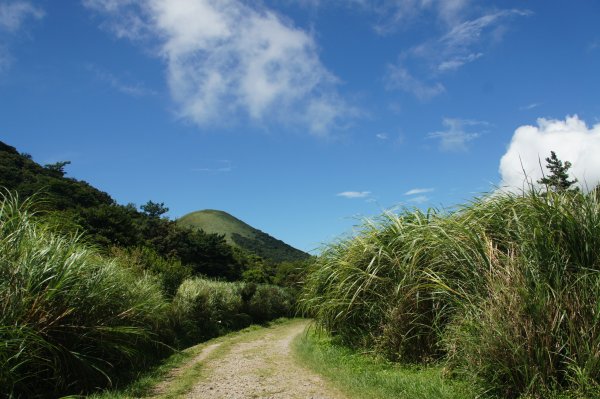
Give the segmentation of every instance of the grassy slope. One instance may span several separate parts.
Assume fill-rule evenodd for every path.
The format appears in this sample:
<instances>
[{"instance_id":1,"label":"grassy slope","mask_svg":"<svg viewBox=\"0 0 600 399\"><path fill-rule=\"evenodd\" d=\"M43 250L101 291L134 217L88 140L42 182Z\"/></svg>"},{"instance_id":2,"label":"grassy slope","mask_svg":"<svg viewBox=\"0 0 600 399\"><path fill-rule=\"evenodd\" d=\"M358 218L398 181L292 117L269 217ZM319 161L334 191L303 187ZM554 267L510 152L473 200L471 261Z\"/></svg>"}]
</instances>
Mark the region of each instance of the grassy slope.
<instances>
[{"instance_id":1,"label":"grassy slope","mask_svg":"<svg viewBox=\"0 0 600 399\"><path fill-rule=\"evenodd\" d=\"M278 262L300 260L308 258L307 254L255 228L227 213L223 211L215 210L203 210L190 213L181 217L178 221L179 225L201 229L208 233L215 233L224 235L229 244L246 250L255 253L260 256Z\"/></svg>"},{"instance_id":2,"label":"grassy slope","mask_svg":"<svg viewBox=\"0 0 600 399\"><path fill-rule=\"evenodd\" d=\"M178 221L179 225L195 228L200 228L208 233L216 233L225 235L227 242L232 245L236 245L232 238L233 232L254 240L260 231L242 221L223 211L217 210L203 210L190 213L181 217Z\"/></svg>"}]
</instances>

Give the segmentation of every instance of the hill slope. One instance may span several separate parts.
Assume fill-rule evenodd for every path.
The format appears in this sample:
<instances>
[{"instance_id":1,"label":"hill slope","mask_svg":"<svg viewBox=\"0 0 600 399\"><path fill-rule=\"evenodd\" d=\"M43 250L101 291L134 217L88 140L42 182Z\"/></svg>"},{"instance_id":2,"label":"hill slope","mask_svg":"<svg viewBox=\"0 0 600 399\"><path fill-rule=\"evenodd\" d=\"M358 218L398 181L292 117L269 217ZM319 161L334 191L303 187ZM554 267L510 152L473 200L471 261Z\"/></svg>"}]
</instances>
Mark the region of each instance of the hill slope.
<instances>
[{"instance_id":1,"label":"hill slope","mask_svg":"<svg viewBox=\"0 0 600 399\"><path fill-rule=\"evenodd\" d=\"M266 259L278 262L300 260L308 258L310 255L287 244L255 228L227 213L227 212L216 210L202 210L187 214L176 221L181 225L201 229L208 233L215 233L224 235L228 243L232 245L254 253Z\"/></svg>"}]
</instances>

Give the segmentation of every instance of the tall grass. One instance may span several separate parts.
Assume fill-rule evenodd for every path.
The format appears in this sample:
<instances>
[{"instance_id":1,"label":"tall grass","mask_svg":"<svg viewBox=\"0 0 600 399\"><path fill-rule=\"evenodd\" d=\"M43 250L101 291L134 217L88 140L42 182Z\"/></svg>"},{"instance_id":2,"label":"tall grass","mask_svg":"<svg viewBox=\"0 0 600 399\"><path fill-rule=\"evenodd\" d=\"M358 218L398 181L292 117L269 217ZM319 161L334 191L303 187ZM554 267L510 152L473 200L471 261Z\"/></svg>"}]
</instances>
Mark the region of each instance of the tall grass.
<instances>
[{"instance_id":1,"label":"tall grass","mask_svg":"<svg viewBox=\"0 0 600 399\"><path fill-rule=\"evenodd\" d=\"M81 244L78 237L62 237L33 219L28 203L20 205L15 197L3 193L0 197L0 343L0 388L10 396L52 396L64 393L75 393L110 384L113 378L134 365L145 362L149 356L157 351L155 337L166 321L167 305L156 282L150 277L141 278L101 256L93 249Z\"/></svg>"},{"instance_id":2,"label":"tall grass","mask_svg":"<svg viewBox=\"0 0 600 399\"><path fill-rule=\"evenodd\" d=\"M302 300L305 311L315 316L321 325L347 342L384 353L392 359L410 362L425 362L446 359L454 371L475 380L485 392L511 397L522 395L544 396L557 391L590 392L597 388L600 381L600 265L600 202L595 194L554 193L540 194L533 191L522 195L500 194L477 199L453 212L406 210L399 215L387 214L373 222L367 222L356 236L331 245L326 249L308 278Z\"/></svg>"}]
</instances>

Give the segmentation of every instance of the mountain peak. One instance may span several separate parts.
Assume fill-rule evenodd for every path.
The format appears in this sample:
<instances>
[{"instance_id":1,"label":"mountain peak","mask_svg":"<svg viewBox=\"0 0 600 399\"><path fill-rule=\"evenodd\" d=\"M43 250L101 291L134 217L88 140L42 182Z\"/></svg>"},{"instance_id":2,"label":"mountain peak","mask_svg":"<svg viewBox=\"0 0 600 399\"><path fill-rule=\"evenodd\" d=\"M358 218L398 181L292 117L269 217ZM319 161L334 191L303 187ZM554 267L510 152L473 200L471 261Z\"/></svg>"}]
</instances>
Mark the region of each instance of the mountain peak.
<instances>
[{"instance_id":1,"label":"mountain peak","mask_svg":"<svg viewBox=\"0 0 600 399\"><path fill-rule=\"evenodd\" d=\"M299 260L309 258L308 254L289 245L253 227L225 211L212 209L195 211L181 217L177 221L180 225L200 229L208 233L214 233L224 235L228 243L234 246L256 254L266 259L278 262Z\"/></svg>"}]
</instances>

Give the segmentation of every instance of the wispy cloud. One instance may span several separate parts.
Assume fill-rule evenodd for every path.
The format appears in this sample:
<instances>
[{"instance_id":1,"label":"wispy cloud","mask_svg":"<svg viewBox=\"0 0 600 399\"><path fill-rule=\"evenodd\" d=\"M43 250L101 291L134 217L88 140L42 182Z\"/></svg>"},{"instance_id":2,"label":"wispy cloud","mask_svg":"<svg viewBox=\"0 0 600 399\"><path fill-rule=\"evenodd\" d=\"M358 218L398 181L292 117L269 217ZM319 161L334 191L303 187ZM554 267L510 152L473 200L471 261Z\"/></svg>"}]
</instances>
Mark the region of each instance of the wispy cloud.
<instances>
[{"instance_id":1,"label":"wispy cloud","mask_svg":"<svg viewBox=\"0 0 600 399\"><path fill-rule=\"evenodd\" d=\"M466 64L474 61L478 59L483 56L483 53L471 53L471 54L455 56L446 60L441 61L437 68L439 72L444 72L456 70Z\"/></svg>"},{"instance_id":2,"label":"wispy cloud","mask_svg":"<svg viewBox=\"0 0 600 399\"><path fill-rule=\"evenodd\" d=\"M192 168L192 171L196 172L219 173L227 173L233 171L233 166L231 160L220 160L215 162L209 167Z\"/></svg>"},{"instance_id":3,"label":"wispy cloud","mask_svg":"<svg viewBox=\"0 0 600 399\"><path fill-rule=\"evenodd\" d=\"M388 69L386 79L388 89L399 89L403 91L411 93L424 102L446 91L445 88L440 82L427 83L413 76L406 68L401 65L388 65Z\"/></svg>"},{"instance_id":4,"label":"wispy cloud","mask_svg":"<svg viewBox=\"0 0 600 399\"><path fill-rule=\"evenodd\" d=\"M404 195L409 195L407 196L421 194L432 192L434 191L434 188L413 188L405 193Z\"/></svg>"},{"instance_id":5,"label":"wispy cloud","mask_svg":"<svg viewBox=\"0 0 600 399\"><path fill-rule=\"evenodd\" d=\"M139 43L159 43L159 56L165 61L167 79L173 99L178 105L179 115L201 126L230 123L240 113L250 120L259 124L275 123L308 128L314 135L323 135L343 125L356 114L356 110L347 104L338 91L338 79L322 64L314 38L308 33L259 3L250 3L239 0L216 2L208 0L83 0L87 7L108 17L105 26L118 37L127 38Z\"/></svg>"},{"instance_id":6,"label":"wispy cloud","mask_svg":"<svg viewBox=\"0 0 600 399\"><path fill-rule=\"evenodd\" d=\"M34 6L28 1L10 1L8 2L0 3L0 31L12 33L16 33L21 30L26 20L30 19L34 19L38 20L43 18L45 14L42 8Z\"/></svg>"},{"instance_id":7,"label":"wispy cloud","mask_svg":"<svg viewBox=\"0 0 600 399\"><path fill-rule=\"evenodd\" d=\"M523 106L519 107L519 110L523 111L526 110L530 110L538 107L543 104L541 103L530 103L530 104Z\"/></svg>"},{"instance_id":8,"label":"wispy cloud","mask_svg":"<svg viewBox=\"0 0 600 399\"><path fill-rule=\"evenodd\" d=\"M20 36L27 31L25 25L28 20L39 20L43 18L45 14L42 8L33 5L27 1L9 1L0 3L0 72L8 70L14 59L11 53L11 43L16 38Z\"/></svg>"},{"instance_id":9,"label":"wispy cloud","mask_svg":"<svg viewBox=\"0 0 600 399\"><path fill-rule=\"evenodd\" d=\"M371 192L369 191L344 191L346 192L341 192L335 195L351 199L361 198L365 198L370 196Z\"/></svg>"},{"instance_id":10,"label":"wispy cloud","mask_svg":"<svg viewBox=\"0 0 600 399\"><path fill-rule=\"evenodd\" d=\"M378 133L377 135L376 133L376 138L383 141L387 140L389 137L387 133Z\"/></svg>"},{"instance_id":11,"label":"wispy cloud","mask_svg":"<svg viewBox=\"0 0 600 399\"><path fill-rule=\"evenodd\" d=\"M134 97L141 97L154 95L158 94L153 90L151 90L141 83L137 82L132 83L124 81L113 74L94 64L87 64L86 68L89 72L93 73L96 78L108 84L112 88L124 94Z\"/></svg>"},{"instance_id":12,"label":"wispy cloud","mask_svg":"<svg viewBox=\"0 0 600 399\"><path fill-rule=\"evenodd\" d=\"M487 122L464 119L444 118L442 122L447 129L443 131L432 132L427 134L427 138L439 140L439 149L443 151L453 152L468 151L468 143L480 137L482 133L481 131L467 131L467 129L472 129L479 126L488 126Z\"/></svg>"},{"instance_id":13,"label":"wispy cloud","mask_svg":"<svg viewBox=\"0 0 600 399\"><path fill-rule=\"evenodd\" d=\"M428 202L430 200L429 197L423 195L421 196L417 196L409 199L408 202L420 204Z\"/></svg>"},{"instance_id":14,"label":"wispy cloud","mask_svg":"<svg viewBox=\"0 0 600 399\"><path fill-rule=\"evenodd\" d=\"M388 66L386 81L396 83L390 87L414 94L420 100L433 98L444 91L444 87L440 80L443 75L453 72L484 57L491 44L499 42L502 38L505 27L510 19L530 15L528 10L510 9L485 11L476 16L469 16L474 8L466 8L468 1L406 1L397 2L402 4L402 15L411 16L410 18L422 18L433 11L438 17L438 22L431 31L443 33L434 33L431 37L400 54L396 64Z\"/></svg>"}]
</instances>

